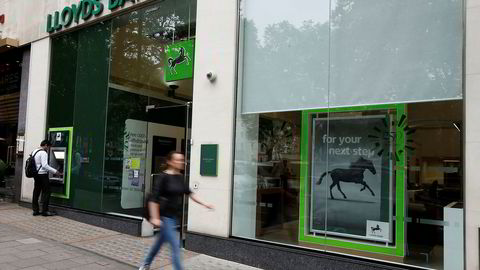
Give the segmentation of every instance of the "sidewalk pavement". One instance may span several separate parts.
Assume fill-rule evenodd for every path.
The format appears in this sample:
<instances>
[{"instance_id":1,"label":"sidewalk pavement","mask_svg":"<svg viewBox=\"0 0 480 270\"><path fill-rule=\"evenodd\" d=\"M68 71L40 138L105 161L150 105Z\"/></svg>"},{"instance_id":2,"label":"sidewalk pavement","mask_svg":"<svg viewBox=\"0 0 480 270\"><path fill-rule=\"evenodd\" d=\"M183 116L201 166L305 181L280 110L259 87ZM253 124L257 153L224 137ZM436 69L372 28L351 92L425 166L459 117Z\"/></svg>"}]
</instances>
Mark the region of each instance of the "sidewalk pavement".
<instances>
[{"instance_id":1,"label":"sidewalk pavement","mask_svg":"<svg viewBox=\"0 0 480 270\"><path fill-rule=\"evenodd\" d=\"M134 237L57 216L52 217L32 216L31 210L11 203L0 203L0 270L11 270L22 269L33 270L56 269L94 270L101 269L137 269L152 242L153 238ZM256 268L184 250L183 257L186 270L201 270L205 269L214 270L227 269L250 270L256 270ZM173 269L170 260L170 251L168 245L160 251L155 260L152 269Z\"/></svg>"}]
</instances>

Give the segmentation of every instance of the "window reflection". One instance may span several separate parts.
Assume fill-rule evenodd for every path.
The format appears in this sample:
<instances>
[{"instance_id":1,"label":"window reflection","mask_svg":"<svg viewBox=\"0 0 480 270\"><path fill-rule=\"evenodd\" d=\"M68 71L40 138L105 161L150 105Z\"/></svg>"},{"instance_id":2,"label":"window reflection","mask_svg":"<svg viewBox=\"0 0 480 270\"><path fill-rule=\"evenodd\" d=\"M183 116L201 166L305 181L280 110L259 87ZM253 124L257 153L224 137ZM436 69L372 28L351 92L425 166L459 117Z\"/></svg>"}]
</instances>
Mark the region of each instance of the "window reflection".
<instances>
[{"instance_id":1,"label":"window reflection","mask_svg":"<svg viewBox=\"0 0 480 270\"><path fill-rule=\"evenodd\" d=\"M185 124L186 126L185 103L192 100L193 92L193 77L167 82L167 51L169 47L182 41L192 41L195 35L195 25L196 1L187 0L181 1L168 0L112 19L112 30L110 48L109 98L108 105L104 192L103 201L103 212L141 216L145 193L150 193L152 173L157 173L161 170L167 149L180 151L184 148ZM165 109L146 111L147 105L156 105Z\"/></svg>"},{"instance_id":2,"label":"window reflection","mask_svg":"<svg viewBox=\"0 0 480 270\"><path fill-rule=\"evenodd\" d=\"M146 135L152 141L154 136L161 136L173 129L178 142L175 149L179 151L185 148L181 143L185 135L185 102L192 101L193 91L193 80L191 75L186 79L169 82L165 81L166 48L181 41L194 43L196 16L196 0L173 1L175 0L159 1L140 9L52 39L52 51L48 122L49 127L74 127L71 188L71 200L55 199L57 203L91 211L141 216L142 212L144 191L150 189L149 175L160 167L158 163L162 160L162 152L146 148ZM147 105L178 106L164 112L146 113ZM126 151L126 147L134 147L134 151Z\"/></svg>"},{"instance_id":3,"label":"window reflection","mask_svg":"<svg viewBox=\"0 0 480 270\"><path fill-rule=\"evenodd\" d=\"M296 241L296 234L298 223L299 168L299 147L300 125L298 113L281 113L277 114L263 114L259 117L258 140L259 149L258 153L257 174L257 204L256 237L264 239L284 239L285 241L292 242Z\"/></svg>"},{"instance_id":4,"label":"window reflection","mask_svg":"<svg viewBox=\"0 0 480 270\"><path fill-rule=\"evenodd\" d=\"M456 252L459 258L463 258L463 184L461 151L462 135L462 100L391 105L384 105L389 109L379 109L363 107L238 115L237 122L232 233L238 236L315 248L440 269L459 262L447 253ZM349 178L339 182L342 189L335 187L332 174L337 168L353 171L360 158L372 160L373 169L362 169L361 177L368 187ZM373 253L366 248L350 249L349 242L357 244L403 252L403 256ZM341 142L333 143L333 137L343 138L342 146L349 146L349 153L338 148ZM314 123L324 126L325 133L320 133L321 127L314 128ZM344 204L346 208L340 209L338 203Z\"/></svg>"},{"instance_id":5,"label":"window reflection","mask_svg":"<svg viewBox=\"0 0 480 270\"><path fill-rule=\"evenodd\" d=\"M410 136L411 144L408 160L407 189L407 241L409 256L407 261L413 263L442 269L445 260L452 260L453 256L445 255L451 252L458 252L458 248L463 249L463 230L458 227L459 222L463 222L463 187L461 134L462 118L462 105L461 101L451 102L423 103L409 105L408 111L409 125L417 131ZM451 217L460 211L462 220ZM460 246L454 244L460 240ZM452 245L457 247L452 249Z\"/></svg>"}]
</instances>

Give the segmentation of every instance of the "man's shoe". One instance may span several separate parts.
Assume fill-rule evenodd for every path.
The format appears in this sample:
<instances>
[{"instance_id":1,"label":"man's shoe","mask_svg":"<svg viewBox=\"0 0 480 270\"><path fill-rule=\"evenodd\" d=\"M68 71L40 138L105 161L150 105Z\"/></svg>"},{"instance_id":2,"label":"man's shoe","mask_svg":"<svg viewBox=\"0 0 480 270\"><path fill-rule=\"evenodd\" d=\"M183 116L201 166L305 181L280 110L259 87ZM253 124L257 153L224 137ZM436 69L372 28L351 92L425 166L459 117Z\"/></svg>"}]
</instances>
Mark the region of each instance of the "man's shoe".
<instances>
[{"instance_id":1,"label":"man's shoe","mask_svg":"<svg viewBox=\"0 0 480 270\"><path fill-rule=\"evenodd\" d=\"M35 211L33 212L33 216L37 216L41 214L39 213L41 212Z\"/></svg>"},{"instance_id":2,"label":"man's shoe","mask_svg":"<svg viewBox=\"0 0 480 270\"><path fill-rule=\"evenodd\" d=\"M42 212L42 216L55 216L56 214L57 213L46 211L48 212Z\"/></svg>"},{"instance_id":3,"label":"man's shoe","mask_svg":"<svg viewBox=\"0 0 480 270\"><path fill-rule=\"evenodd\" d=\"M148 265L144 265L140 267L139 270L150 270L150 266Z\"/></svg>"}]
</instances>

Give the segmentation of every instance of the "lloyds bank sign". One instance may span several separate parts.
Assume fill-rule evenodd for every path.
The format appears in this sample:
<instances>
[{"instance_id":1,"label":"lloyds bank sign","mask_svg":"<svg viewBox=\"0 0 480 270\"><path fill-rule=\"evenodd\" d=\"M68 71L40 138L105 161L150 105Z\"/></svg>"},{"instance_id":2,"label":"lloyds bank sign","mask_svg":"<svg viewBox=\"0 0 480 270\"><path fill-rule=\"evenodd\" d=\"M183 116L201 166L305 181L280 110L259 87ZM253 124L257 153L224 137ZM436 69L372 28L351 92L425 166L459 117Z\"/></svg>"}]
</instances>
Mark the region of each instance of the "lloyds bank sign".
<instances>
[{"instance_id":1,"label":"lloyds bank sign","mask_svg":"<svg viewBox=\"0 0 480 270\"><path fill-rule=\"evenodd\" d=\"M47 32L51 33L68 27L74 22L78 24L80 20L86 21L93 16L97 16L101 15L104 10L104 5L102 0L82 0L77 3L70 6L66 6L62 11L56 11L52 14L47 15ZM108 4L108 9L113 11L124 6L125 2L131 2L135 4L138 0L107 0Z\"/></svg>"}]
</instances>

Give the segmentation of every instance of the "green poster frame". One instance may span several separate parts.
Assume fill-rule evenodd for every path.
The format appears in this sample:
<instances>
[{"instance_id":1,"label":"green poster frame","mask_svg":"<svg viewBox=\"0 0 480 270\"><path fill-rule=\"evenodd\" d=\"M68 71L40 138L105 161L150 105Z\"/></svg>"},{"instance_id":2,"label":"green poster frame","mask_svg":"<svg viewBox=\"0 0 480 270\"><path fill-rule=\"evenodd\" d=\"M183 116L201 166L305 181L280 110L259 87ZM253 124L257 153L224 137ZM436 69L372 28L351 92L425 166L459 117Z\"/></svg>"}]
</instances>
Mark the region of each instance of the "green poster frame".
<instances>
[{"instance_id":1,"label":"green poster frame","mask_svg":"<svg viewBox=\"0 0 480 270\"><path fill-rule=\"evenodd\" d=\"M65 177L65 192L64 194L56 193L52 193L51 196L59 198L68 199L70 198L70 189L71 169L72 146L73 138L73 127L60 127L58 128L50 128L47 132L67 131L69 132L68 151L67 174Z\"/></svg>"},{"instance_id":2,"label":"green poster frame","mask_svg":"<svg viewBox=\"0 0 480 270\"><path fill-rule=\"evenodd\" d=\"M305 195L309 193L309 187L307 179L309 172L309 156L310 152L309 145L309 132L310 126L309 119L309 115L315 113L355 112L356 111L381 110L389 109L396 110L396 122L400 121L401 116L406 114L405 104L387 104L383 105L377 105L337 108L323 109L302 110L301 140L300 190L299 221L298 241L305 243L323 245L370 252L403 257L405 254L405 191L405 170L406 150L399 154L397 149L405 149L405 129L396 125L396 148L399 161L396 162L395 179L396 184L395 197L395 246L388 246L354 240L351 241L333 237L327 235L317 236L310 234L306 234L306 219L310 214L305 212L307 211Z\"/></svg>"}]
</instances>

